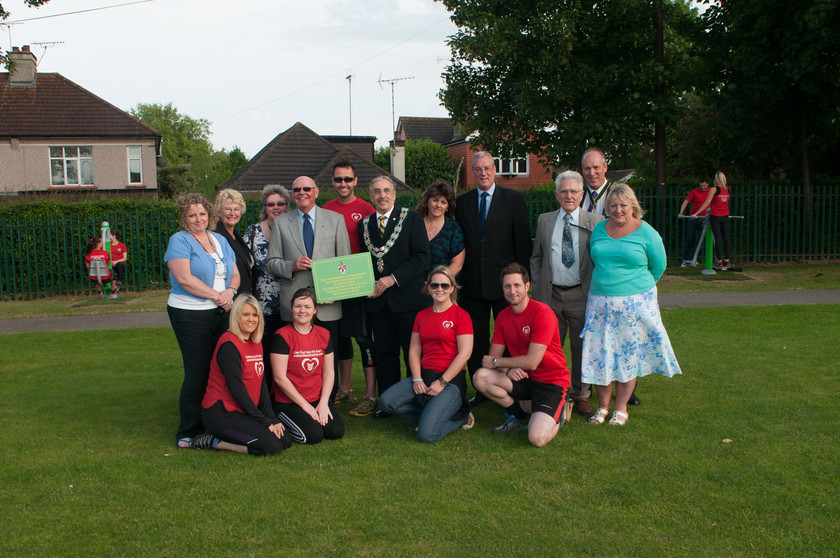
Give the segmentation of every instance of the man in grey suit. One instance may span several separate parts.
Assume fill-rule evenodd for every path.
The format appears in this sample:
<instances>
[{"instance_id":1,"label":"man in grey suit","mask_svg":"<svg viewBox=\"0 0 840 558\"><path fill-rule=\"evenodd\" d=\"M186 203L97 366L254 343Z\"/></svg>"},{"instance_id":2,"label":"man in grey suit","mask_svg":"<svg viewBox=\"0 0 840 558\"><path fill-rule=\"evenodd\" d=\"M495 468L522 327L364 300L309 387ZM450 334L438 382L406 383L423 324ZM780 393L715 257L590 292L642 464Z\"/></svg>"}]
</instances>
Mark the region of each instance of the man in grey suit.
<instances>
[{"instance_id":1,"label":"man in grey suit","mask_svg":"<svg viewBox=\"0 0 840 558\"><path fill-rule=\"evenodd\" d=\"M311 178L302 175L295 180L291 189L296 210L281 215L275 219L270 240L266 268L280 279L280 312L282 320L291 323L293 319L290 304L293 295L299 288L314 287L311 269L313 260L342 256L350 254L350 243L343 217L337 213L317 207L315 203L319 194L319 189ZM317 313L318 324L328 329L334 341L338 339L338 321L342 315L340 302L318 304Z\"/></svg>"},{"instance_id":2,"label":"man in grey suit","mask_svg":"<svg viewBox=\"0 0 840 558\"><path fill-rule=\"evenodd\" d=\"M589 251L589 244L592 228L600 221L604 219L602 215L583 211L580 205L584 195L584 179L578 172L567 171L557 175L555 195L562 208L540 215L530 263L533 276L532 293L533 299L549 305L557 316L561 342L565 337L568 330L572 358L571 377L572 387L569 393L569 399L574 401L574 412L588 416L594 412L588 400L592 393L590 385L581 383L581 364L582 342L580 335L584 325L587 298L593 267Z\"/></svg>"}]
</instances>

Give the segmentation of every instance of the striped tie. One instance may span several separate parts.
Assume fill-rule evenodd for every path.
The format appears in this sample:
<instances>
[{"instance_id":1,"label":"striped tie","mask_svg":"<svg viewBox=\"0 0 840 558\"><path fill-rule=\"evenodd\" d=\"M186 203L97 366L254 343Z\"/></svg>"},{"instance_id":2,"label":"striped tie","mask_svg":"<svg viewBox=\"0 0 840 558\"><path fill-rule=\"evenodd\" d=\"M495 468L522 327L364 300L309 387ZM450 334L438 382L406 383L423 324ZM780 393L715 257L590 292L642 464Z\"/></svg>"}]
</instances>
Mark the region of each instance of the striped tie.
<instances>
[{"instance_id":1,"label":"striped tie","mask_svg":"<svg viewBox=\"0 0 840 558\"><path fill-rule=\"evenodd\" d=\"M385 217L384 215L379 217L379 230L381 234L384 234L385 230L386 222L386 215Z\"/></svg>"}]
</instances>

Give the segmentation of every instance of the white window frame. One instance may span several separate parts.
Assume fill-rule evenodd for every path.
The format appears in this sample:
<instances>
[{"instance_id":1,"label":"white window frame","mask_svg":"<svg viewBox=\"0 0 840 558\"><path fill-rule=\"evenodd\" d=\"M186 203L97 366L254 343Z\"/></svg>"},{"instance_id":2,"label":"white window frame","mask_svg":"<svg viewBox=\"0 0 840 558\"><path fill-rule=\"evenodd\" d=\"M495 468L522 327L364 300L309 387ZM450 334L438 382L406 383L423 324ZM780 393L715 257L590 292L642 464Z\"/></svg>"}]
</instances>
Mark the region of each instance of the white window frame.
<instances>
[{"instance_id":1,"label":"white window frame","mask_svg":"<svg viewBox=\"0 0 840 558\"><path fill-rule=\"evenodd\" d=\"M529 157L518 157L506 158L494 157L494 163L496 167L496 174L504 176L529 176Z\"/></svg>"},{"instance_id":2,"label":"white window frame","mask_svg":"<svg viewBox=\"0 0 840 558\"><path fill-rule=\"evenodd\" d=\"M59 145L48 147L49 161L50 184L55 187L94 186L94 165L93 150L91 145ZM71 167L75 167L75 182L71 182L68 172ZM90 178L88 182L85 178L85 167L89 167ZM56 175L53 170L60 172L61 183L56 183ZM83 150L87 151L90 155L82 155ZM56 163L60 163L60 168L54 168ZM61 150L59 155L54 150Z\"/></svg>"},{"instance_id":3,"label":"white window frame","mask_svg":"<svg viewBox=\"0 0 840 558\"><path fill-rule=\"evenodd\" d=\"M143 185L142 153L142 146L136 145L126 147L127 159L128 183L130 185ZM132 181L132 161L136 161L139 167L139 172L140 176L139 181ZM132 149L137 149L137 155L132 154Z\"/></svg>"}]
</instances>

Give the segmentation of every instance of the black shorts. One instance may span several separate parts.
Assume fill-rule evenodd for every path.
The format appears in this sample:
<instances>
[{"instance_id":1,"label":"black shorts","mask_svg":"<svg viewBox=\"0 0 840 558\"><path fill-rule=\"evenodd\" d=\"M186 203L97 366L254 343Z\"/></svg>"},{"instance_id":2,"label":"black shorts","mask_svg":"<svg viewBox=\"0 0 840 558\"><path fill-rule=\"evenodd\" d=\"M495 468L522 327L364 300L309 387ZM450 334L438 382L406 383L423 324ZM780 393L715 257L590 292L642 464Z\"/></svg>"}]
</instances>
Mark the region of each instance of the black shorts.
<instances>
[{"instance_id":1,"label":"black shorts","mask_svg":"<svg viewBox=\"0 0 840 558\"><path fill-rule=\"evenodd\" d=\"M563 386L539 382L527 378L522 380L512 382L513 389L510 395L517 401L524 400L531 400L532 404L532 412L541 412L550 415L559 423L562 417L562 410L567 396L568 388Z\"/></svg>"}]
</instances>

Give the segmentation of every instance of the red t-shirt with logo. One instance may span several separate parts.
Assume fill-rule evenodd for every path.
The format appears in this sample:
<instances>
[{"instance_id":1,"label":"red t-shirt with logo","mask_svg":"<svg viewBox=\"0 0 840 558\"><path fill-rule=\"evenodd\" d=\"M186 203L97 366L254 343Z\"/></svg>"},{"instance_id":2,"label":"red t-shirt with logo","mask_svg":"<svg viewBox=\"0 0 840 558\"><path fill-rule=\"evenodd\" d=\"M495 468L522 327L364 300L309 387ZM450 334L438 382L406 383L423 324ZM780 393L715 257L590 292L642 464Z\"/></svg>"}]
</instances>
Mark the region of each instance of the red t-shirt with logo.
<instances>
[{"instance_id":1,"label":"red t-shirt with logo","mask_svg":"<svg viewBox=\"0 0 840 558\"><path fill-rule=\"evenodd\" d=\"M323 365L326 355L333 352L332 341L328 330L319 326L313 326L311 331L305 335L300 333L290 324L278 330L272 339L271 352L288 355L287 376L297 390L306 401L311 403L319 400L321 396ZM272 381L272 393L275 401L282 403L290 403L294 402Z\"/></svg>"},{"instance_id":2,"label":"red t-shirt with logo","mask_svg":"<svg viewBox=\"0 0 840 558\"><path fill-rule=\"evenodd\" d=\"M712 199L710 206L710 214L713 216L729 216L729 207L730 191L717 186L715 187L716 191Z\"/></svg>"},{"instance_id":3,"label":"red t-shirt with logo","mask_svg":"<svg viewBox=\"0 0 840 558\"><path fill-rule=\"evenodd\" d=\"M231 393L226 380L219 366L217 359L219 350L225 343L230 342L236 347L241 357L241 364L242 380L249 395L254 404L259 407L260 393L263 382L264 367L262 343L240 340L233 332L227 331L220 337L213 354L206 390L202 403L203 408L208 409L219 400L223 402L225 409L229 412L245 412Z\"/></svg>"},{"instance_id":4,"label":"red t-shirt with logo","mask_svg":"<svg viewBox=\"0 0 840 558\"><path fill-rule=\"evenodd\" d=\"M126 246L122 243L117 242L113 242L110 247L111 253L112 261L117 262L123 259L126 252Z\"/></svg>"},{"instance_id":5,"label":"red t-shirt with logo","mask_svg":"<svg viewBox=\"0 0 840 558\"><path fill-rule=\"evenodd\" d=\"M696 213L705 202L708 196L708 188L705 192L699 187L695 187L697 188L692 189L685 199L685 200L690 202L690 214Z\"/></svg>"},{"instance_id":6,"label":"red t-shirt with logo","mask_svg":"<svg viewBox=\"0 0 840 558\"><path fill-rule=\"evenodd\" d=\"M443 312L434 312L432 307L427 307L418 313L414 322L413 331L419 334L422 348L421 367L443 374L458 354L457 341L456 336L461 335L473 335L473 330L471 320L467 312L454 304Z\"/></svg>"},{"instance_id":7,"label":"red t-shirt with logo","mask_svg":"<svg viewBox=\"0 0 840 558\"><path fill-rule=\"evenodd\" d=\"M512 357L523 356L527 353L531 343L546 345L547 348L542 360L535 370L528 372L529 378L535 381L569 387L571 386L570 374L566 366L566 361L559 335L558 323L555 314L546 304L530 299L524 311L517 315L510 306L504 309L495 321L492 343L505 346Z\"/></svg>"},{"instance_id":8,"label":"red t-shirt with logo","mask_svg":"<svg viewBox=\"0 0 840 558\"><path fill-rule=\"evenodd\" d=\"M340 214L344 217L349 237L352 255L360 252L358 224L363 219L375 211L373 206L365 200L357 197L354 201L348 204L343 204L337 199L330 200L324 204L324 209L330 210Z\"/></svg>"},{"instance_id":9,"label":"red t-shirt with logo","mask_svg":"<svg viewBox=\"0 0 840 558\"><path fill-rule=\"evenodd\" d=\"M107 267L111 260L109 254L107 251L100 249L93 249L89 254L85 256L85 262L89 266L92 260L100 260L105 262ZM108 276L103 279L103 281L110 279L111 275L109 271ZM89 273L89 276L94 279L93 275Z\"/></svg>"}]
</instances>

